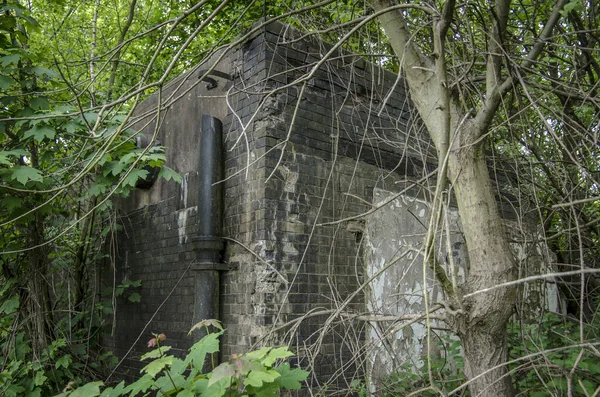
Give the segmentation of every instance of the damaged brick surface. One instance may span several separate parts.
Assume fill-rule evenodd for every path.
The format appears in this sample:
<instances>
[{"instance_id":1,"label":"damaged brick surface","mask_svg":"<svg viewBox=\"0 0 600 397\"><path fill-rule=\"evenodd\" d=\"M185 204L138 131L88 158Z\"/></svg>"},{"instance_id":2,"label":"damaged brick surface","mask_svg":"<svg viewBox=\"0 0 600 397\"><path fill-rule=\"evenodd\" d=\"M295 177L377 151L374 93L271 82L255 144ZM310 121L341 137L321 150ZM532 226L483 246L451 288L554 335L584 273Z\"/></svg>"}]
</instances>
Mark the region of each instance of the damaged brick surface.
<instances>
[{"instance_id":1,"label":"damaged brick surface","mask_svg":"<svg viewBox=\"0 0 600 397\"><path fill-rule=\"evenodd\" d=\"M432 150L430 142L424 138L408 101L402 79L354 55L337 51L316 70L315 66L332 47L317 40L297 38L298 33L274 23L242 45L230 50L215 68L234 77L230 84L218 80L218 87L209 91L193 72L176 79L165 91L182 97L168 105L158 137L167 148L168 165L185 177L182 185L161 180L148 190L139 190L116 205L123 230L117 237L114 252L116 272L106 271L102 281L108 285L126 280L142 280L141 303L118 301L114 336L107 337L107 345L122 356L133 346L122 369L133 368L152 332L164 332L173 346L183 351L194 341L186 332L193 324L193 271L194 252L192 240L197 228L196 207L200 114L205 113L221 118L225 135L225 196L224 235L226 243L223 259L230 270L221 273L220 313L226 332L222 340L222 359L247 350L256 344L291 344L301 365L312 365L314 382L326 382L333 388L347 388L339 375L361 370L363 363L353 360L360 355L366 332L365 324L339 318L329 320L332 311L342 308L345 313L362 313L366 310L362 240L364 221L356 217L371 209L374 188L396 190L399 183L422 178L434 168L424 161ZM140 126L157 105L153 96L138 108ZM154 127L153 121L142 131L148 135Z\"/></svg>"}]
</instances>

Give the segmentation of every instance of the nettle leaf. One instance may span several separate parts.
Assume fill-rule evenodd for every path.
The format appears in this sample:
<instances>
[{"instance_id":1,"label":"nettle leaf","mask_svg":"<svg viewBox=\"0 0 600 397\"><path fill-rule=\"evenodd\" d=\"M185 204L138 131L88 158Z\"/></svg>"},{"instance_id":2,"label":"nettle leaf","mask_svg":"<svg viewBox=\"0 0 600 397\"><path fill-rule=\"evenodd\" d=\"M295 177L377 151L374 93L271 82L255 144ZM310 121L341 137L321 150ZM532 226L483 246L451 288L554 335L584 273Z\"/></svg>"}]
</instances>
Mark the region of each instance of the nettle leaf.
<instances>
[{"instance_id":1,"label":"nettle leaf","mask_svg":"<svg viewBox=\"0 0 600 397\"><path fill-rule=\"evenodd\" d=\"M6 389L4 391L6 397L16 397L22 395L25 390L23 387L18 385L12 384Z\"/></svg>"},{"instance_id":2,"label":"nettle leaf","mask_svg":"<svg viewBox=\"0 0 600 397\"><path fill-rule=\"evenodd\" d=\"M166 166L163 166L160 171L158 175L158 178L162 178L167 181L171 180L171 179L175 181L177 183L181 183L183 178L177 172L170 168Z\"/></svg>"},{"instance_id":3,"label":"nettle leaf","mask_svg":"<svg viewBox=\"0 0 600 397\"><path fill-rule=\"evenodd\" d=\"M22 205L22 201L21 198L14 196L6 196L0 203L7 211L21 210Z\"/></svg>"},{"instance_id":4,"label":"nettle leaf","mask_svg":"<svg viewBox=\"0 0 600 397\"><path fill-rule=\"evenodd\" d=\"M141 357L141 360L145 360L151 358L158 358L171 349L171 346L163 346L159 348L149 352L145 354Z\"/></svg>"},{"instance_id":5,"label":"nettle leaf","mask_svg":"<svg viewBox=\"0 0 600 397\"><path fill-rule=\"evenodd\" d=\"M164 356L157 359L151 362L143 368L141 371L146 373L152 377L156 376L158 373L173 362L174 356Z\"/></svg>"},{"instance_id":6,"label":"nettle leaf","mask_svg":"<svg viewBox=\"0 0 600 397\"><path fill-rule=\"evenodd\" d=\"M298 390L302 388L301 382L305 381L308 377L309 373L306 371L298 368L290 369L289 363L284 363L280 365L275 369L281 375L276 381L283 387L290 390Z\"/></svg>"},{"instance_id":7,"label":"nettle leaf","mask_svg":"<svg viewBox=\"0 0 600 397\"><path fill-rule=\"evenodd\" d=\"M70 392L69 397L94 397L100 395L100 387L104 385L104 383L100 381L88 383L76 389L71 393Z\"/></svg>"},{"instance_id":8,"label":"nettle leaf","mask_svg":"<svg viewBox=\"0 0 600 397\"><path fill-rule=\"evenodd\" d=\"M251 371L248 375L243 382L246 386L261 387L265 383L270 383L274 382L277 378L281 376L277 371L273 370L267 370L265 371Z\"/></svg>"},{"instance_id":9,"label":"nettle leaf","mask_svg":"<svg viewBox=\"0 0 600 397\"><path fill-rule=\"evenodd\" d=\"M16 166L12 168L11 179L19 182L24 185L29 181L42 181L43 177L40 171L32 167L26 166Z\"/></svg>"},{"instance_id":10,"label":"nettle leaf","mask_svg":"<svg viewBox=\"0 0 600 397\"><path fill-rule=\"evenodd\" d=\"M24 133L24 138L27 139L33 137L35 141L40 142L47 138L52 140L55 136L56 132L54 128L50 126L45 124L41 125L38 124Z\"/></svg>"}]
</instances>

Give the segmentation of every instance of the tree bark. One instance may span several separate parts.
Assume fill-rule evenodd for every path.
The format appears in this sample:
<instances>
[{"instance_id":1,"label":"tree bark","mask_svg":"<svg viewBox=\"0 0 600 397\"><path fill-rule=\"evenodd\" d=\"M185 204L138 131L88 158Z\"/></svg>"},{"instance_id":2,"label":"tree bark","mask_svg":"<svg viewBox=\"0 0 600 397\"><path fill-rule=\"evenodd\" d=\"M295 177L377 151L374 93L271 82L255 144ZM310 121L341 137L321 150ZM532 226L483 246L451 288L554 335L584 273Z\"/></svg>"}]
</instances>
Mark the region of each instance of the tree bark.
<instances>
[{"instance_id":1,"label":"tree bark","mask_svg":"<svg viewBox=\"0 0 600 397\"><path fill-rule=\"evenodd\" d=\"M506 282L514 280L516 276L516 268L502 219L499 212L482 147L471 146L453 151L450 156L449 175L452 181L463 226L463 231L468 251L470 267L466 283L462 287L462 296ZM516 300L516 287L512 286L481 293L462 300L463 313L456 315L453 327L461 340L464 351L466 377L472 381L470 388L473 396L509 396L514 395L511 379L507 372L507 367L503 364L508 360L506 335L507 323L512 314Z\"/></svg>"},{"instance_id":2,"label":"tree bark","mask_svg":"<svg viewBox=\"0 0 600 397\"><path fill-rule=\"evenodd\" d=\"M490 292L476 294L465 300L462 296L515 279L516 273L513 258L490 178L484 154L482 138L487 131L500 101L499 61L490 60L491 69L488 74L490 85L487 90L486 100L475 117L463 113L457 99L450 95L444 66L444 37L437 37L436 54L426 57L413 42L401 11L395 9L380 16L381 23L397 56L403 61L402 66L413 102L425 124L436 147L441 173L446 170L444 164L448 159L447 174L454 191L463 227L470 268L466 282L458 291L446 291L453 301L458 302L457 314L451 315L450 325L460 338L464 349L465 373L470 382L469 387L473 396L513 396L514 392L506 365L508 349L506 339L507 323L513 311L516 295L516 287L494 289ZM444 9L442 19L436 23L435 34L445 34L444 27L449 24L453 10ZM373 8L379 12L394 5L391 0L372 0Z\"/></svg>"}]
</instances>

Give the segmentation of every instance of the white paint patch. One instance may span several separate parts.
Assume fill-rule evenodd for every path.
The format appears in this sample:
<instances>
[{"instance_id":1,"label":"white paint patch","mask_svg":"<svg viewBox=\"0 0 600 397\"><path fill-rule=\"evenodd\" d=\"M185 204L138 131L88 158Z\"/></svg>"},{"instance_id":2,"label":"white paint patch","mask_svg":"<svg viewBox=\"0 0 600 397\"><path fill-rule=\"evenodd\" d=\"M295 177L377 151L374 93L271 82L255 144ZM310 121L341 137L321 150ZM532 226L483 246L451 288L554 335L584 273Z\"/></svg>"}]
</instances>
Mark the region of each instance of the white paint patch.
<instances>
[{"instance_id":1,"label":"white paint patch","mask_svg":"<svg viewBox=\"0 0 600 397\"><path fill-rule=\"evenodd\" d=\"M196 207L191 207L178 211L177 212L177 220L178 228L179 246L188 242L188 237L186 229L188 217L191 212L196 211Z\"/></svg>"},{"instance_id":2,"label":"white paint patch","mask_svg":"<svg viewBox=\"0 0 600 397\"><path fill-rule=\"evenodd\" d=\"M188 179L189 173L185 173L182 179L181 188L181 194L183 205L181 205L185 208L189 207L188 206L187 202L188 198Z\"/></svg>"}]
</instances>

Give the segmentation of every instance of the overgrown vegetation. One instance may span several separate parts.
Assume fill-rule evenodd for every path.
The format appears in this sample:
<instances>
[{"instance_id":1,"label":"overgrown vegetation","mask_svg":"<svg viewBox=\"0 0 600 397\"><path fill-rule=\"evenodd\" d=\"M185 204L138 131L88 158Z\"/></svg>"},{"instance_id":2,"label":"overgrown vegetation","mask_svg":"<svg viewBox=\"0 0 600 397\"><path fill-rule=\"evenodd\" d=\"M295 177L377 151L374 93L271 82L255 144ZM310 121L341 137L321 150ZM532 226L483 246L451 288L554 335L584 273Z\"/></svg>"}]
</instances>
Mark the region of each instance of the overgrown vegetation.
<instances>
[{"instance_id":1,"label":"overgrown vegetation","mask_svg":"<svg viewBox=\"0 0 600 397\"><path fill-rule=\"evenodd\" d=\"M266 347L243 354L232 356L230 360L216 366L211 356L219 351L219 338L225 331L216 320L207 320L193 326L191 333L196 329L203 329L207 334L191 347L186 357L180 358L167 354L171 347L161 344L167 339L164 334L157 335L149 341L148 346L157 348L141 356L141 360L149 363L141 370L142 376L131 384L125 385L124 381L113 387L108 387L101 391L104 382L91 382L72 390L68 390L56 397L93 397L97 396L108 397L156 394L167 396L193 397L199 395L207 397L276 396L278 392L285 390L299 390L308 376L306 371L296 368L290 368L290 364L282 361L294 355L286 347L274 348ZM204 373L208 360L211 371ZM211 327L217 331L210 332Z\"/></svg>"},{"instance_id":2,"label":"overgrown vegetation","mask_svg":"<svg viewBox=\"0 0 600 397\"><path fill-rule=\"evenodd\" d=\"M164 148L158 146L136 147L137 124L133 112L140 100L161 89L170 78L202 61L248 29L260 18L280 19L331 42L346 40L341 46L391 70L418 71L409 83L418 94L419 76L429 73L425 87L434 76L440 83L427 96L437 100L422 116L454 109L454 113L440 116L442 123L427 126L437 139L440 166L458 150L476 147L480 166L485 152L510 164L518 180L512 191L523 215L522 223L535 218L540 226L539 238L556 256L556 270L569 273L558 280L567 304L568 316L546 315L538 324L510 323L508 329L509 350L503 359L516 391L528 395L593 395L599 391L598 342L598 254L600 250L599 159L599 86L600 4L586 0L495 2L474 1L465 3L429 1L393 7L410 35L405 44L393 38L393 21L387 23L389 41L373 12L394 4L382 1L298 2L294 4L236 1L166 2L158 4L140 0L82 3L68 0L30 2L2 1L0 8L0 396L46 396L98 377L115 359L101 349L101 334L106 331L106 316L114 312L116 297L122 294L133 303L142 299L132 279L101 290L97 279L99 264L114 266L108 247L118 227L111 201L117 195L127 195L156 168L161 178L181 180L165 163ZM233 359L205 375L201 371L202 354L216 352L217 332L206 336L184 360L169 355L165 345L145 357L152 360L138 382L105 389L101 395L119 395L137 390L177 393L272 394L282 388L294 389L305 374L276 361L289 355L286 349L262 349ZM436 394L441 390L467 394L460 368L459 342L453 338L442 357L432 357L421 374L406 366L388 379L390 396L411 392ZM504 275L479 284L453 286L440 275L438 281L448 289L447 313L464 314L474 302L463 302L461 294L515 280L507 259ZM435 210L443 214L442 198L456 193L461 167L451 161L449 174L441 167ZM479 255L472 252L473 267L484 280L494 266L485 265L496 254ZM508 293L500 326L493 330L502 338L515 298ZM460 140L464 125L485 121L468 142ZM67 392L72 396L100 393L100 382ZM464 341L481 322L475 321L455 330ZM409 47L429 63L409 62L405 49ZM426 240L427 260L435 258L434 235ZM491 243L505 238L501 228L491 233ZM366 394L369 386L356 379L352 386ZM468 315L448 320L453 326ZM481 228L474 227L473 237L481 237ZM446 356L455 357L451 366Z\"/></svg>"}]
</instances>

